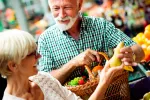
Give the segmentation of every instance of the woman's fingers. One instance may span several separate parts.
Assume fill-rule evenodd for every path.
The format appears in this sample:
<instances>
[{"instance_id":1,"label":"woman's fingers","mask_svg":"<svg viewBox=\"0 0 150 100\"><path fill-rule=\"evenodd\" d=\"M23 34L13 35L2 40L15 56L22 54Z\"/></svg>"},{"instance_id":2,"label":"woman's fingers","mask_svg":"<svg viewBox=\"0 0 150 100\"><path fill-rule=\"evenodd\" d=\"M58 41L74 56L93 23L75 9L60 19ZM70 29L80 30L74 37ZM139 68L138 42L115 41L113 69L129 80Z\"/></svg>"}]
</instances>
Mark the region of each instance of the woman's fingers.
<instances>
[{"instance_id":1,"label":"woman's fingers","mask_svg":"<svg viewBox=\"0 0 150 100\"><path fill-rule=\"evenodd\" d=\"M110 67L110 65L109 61L106 61L105 65L103 69L103 70L107 71Z\"/></svg>"},{"instance_id":2,"label":"woman's fingers","mask_svg":"<svg viewBox=\"0 0 150 100\"><path fill-rule=\"evenodd\" d=\"M122 63L122 65L110 68L109 72L110 71L109 73L111 74L112 72L112 75L115 74L122 72L123 70L124 65Z\"/></svg>"}]
</instances>

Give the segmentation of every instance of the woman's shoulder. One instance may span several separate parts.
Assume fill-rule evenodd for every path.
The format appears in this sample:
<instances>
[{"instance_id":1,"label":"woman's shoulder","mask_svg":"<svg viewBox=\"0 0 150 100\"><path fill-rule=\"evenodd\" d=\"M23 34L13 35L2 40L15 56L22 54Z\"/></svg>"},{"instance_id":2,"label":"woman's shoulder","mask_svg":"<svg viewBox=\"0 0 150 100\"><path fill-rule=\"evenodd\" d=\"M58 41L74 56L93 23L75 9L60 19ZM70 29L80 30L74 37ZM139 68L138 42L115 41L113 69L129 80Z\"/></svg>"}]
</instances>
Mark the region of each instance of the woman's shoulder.
<instances>
[{"instance_id":1,"label":"woman's shoulder","mask_svg":"<svg viewBox=\"0 0 150 100\"><path fill-rule=\"evenodd\" d=\"M40 71L36 74L37 75L31 76L30 75L29 80L33 81L37 80L41 80L41 81L45 79L52 80L52 81L56 79L51 75L49 74L51 73Z\"/></svg>"}]
</instances>

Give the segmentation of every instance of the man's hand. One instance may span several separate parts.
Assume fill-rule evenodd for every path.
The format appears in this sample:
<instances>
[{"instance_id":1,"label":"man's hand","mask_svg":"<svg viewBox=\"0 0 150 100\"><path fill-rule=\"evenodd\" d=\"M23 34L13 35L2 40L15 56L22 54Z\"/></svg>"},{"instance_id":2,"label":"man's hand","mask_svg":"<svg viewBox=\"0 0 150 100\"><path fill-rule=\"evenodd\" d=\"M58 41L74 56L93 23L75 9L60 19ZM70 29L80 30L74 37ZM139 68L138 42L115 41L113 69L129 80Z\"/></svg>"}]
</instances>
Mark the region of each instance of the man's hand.
<instances>
[{"instance_id":1,"label":"man's hand","mask_svg":"<svg viewBox=\"0 0 150 100\"><path fill-rule=\"evenodd\" d=\"M51 71L51 75L61 82L61 84L65 84L64 83L71 74L76 68L80 66L89 65L93 62L96 61L100 61L100 56L98 52L90 49L88 49L86 50L72 59L67 63L60 68L56 70Z\"/></svg>"},{"instance_id":2,"label":"man's hand","mask_svg":"<svg viewBox=\"0 0 150 100\"><path fill-rule=\"evenodd\" d=\"M93 62L96 61L100 62L100 56L98 52L90 49L88 49L86 50L77 56L72 59L71 61L76 67L85 65L89 65Z\"/></svg>"},{"instance_id":3,"label":"man's hand","mask_svg":"<svg viewBox=\"0 0 150 100\"><path fill-rule=\"evenodd\" d=\"M125 47L120 50L120 54L118 56L122 61L124 64L124 65L129 66L136 66L137 64L135 61L134 53L132 49L130 48L132 47Z\"/></svg>"}]
</instances>

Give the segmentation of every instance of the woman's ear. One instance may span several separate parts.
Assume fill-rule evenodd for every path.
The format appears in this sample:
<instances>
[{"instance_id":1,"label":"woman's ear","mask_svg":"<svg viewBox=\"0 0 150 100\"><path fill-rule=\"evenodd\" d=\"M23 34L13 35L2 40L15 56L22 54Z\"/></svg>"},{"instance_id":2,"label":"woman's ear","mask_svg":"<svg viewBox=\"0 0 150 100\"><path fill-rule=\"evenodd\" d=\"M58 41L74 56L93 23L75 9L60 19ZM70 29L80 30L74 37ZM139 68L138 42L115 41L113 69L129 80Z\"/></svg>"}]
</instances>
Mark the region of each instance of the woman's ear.
<instances>
[{"instance_id":1,"label":"woman's ear","mask_svg":"<svg viewBox=\"0 0 150 100\"><path fill-rule=\"evenodd\" d=\"M8 67L10 71L15 72L17 68L16 64L12 61L9 61L7 64Z\"/></svg>"}]
</instances>

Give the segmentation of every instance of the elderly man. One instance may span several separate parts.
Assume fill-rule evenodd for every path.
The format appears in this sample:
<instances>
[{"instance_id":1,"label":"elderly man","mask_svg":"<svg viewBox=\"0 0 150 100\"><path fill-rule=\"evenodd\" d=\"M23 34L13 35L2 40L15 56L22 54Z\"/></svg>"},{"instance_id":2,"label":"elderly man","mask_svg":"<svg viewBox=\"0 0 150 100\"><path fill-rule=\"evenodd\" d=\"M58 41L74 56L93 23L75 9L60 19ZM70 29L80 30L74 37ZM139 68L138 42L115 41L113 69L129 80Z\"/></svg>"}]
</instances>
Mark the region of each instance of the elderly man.
<instances>
[{"instance_id":1,"label":"elderly man","mask_svg":"<svg viewBox=\"0 0 150 100\"><path fill-rule=\"evenodd\" d=\"M121 49L120 53L118 56L122 61L125 65L130 65L135 66L137 61L138 63L144 56L144 54L142 48L131 40L131 39L118 29L111 23L102 18L89 17L85 17L83 16L79 13L82 6L83 0L48 0L52 13L56 22L56 24L50 27L39 37L38 44L38 51L41 55L42 56L39 62L40 70L44 71L49 72L62 83L64 83L68 77L72 77L77 76L81 74L81 70L79 66L88 65L95 61L100 61L100 56L97 52L103 52L108 53L109 48L110 49L114 49L119 42L124 41L125 45L125 47ZM133 59L133 53L136 57L135 59Z\"/></svg>"}]
</instances>

